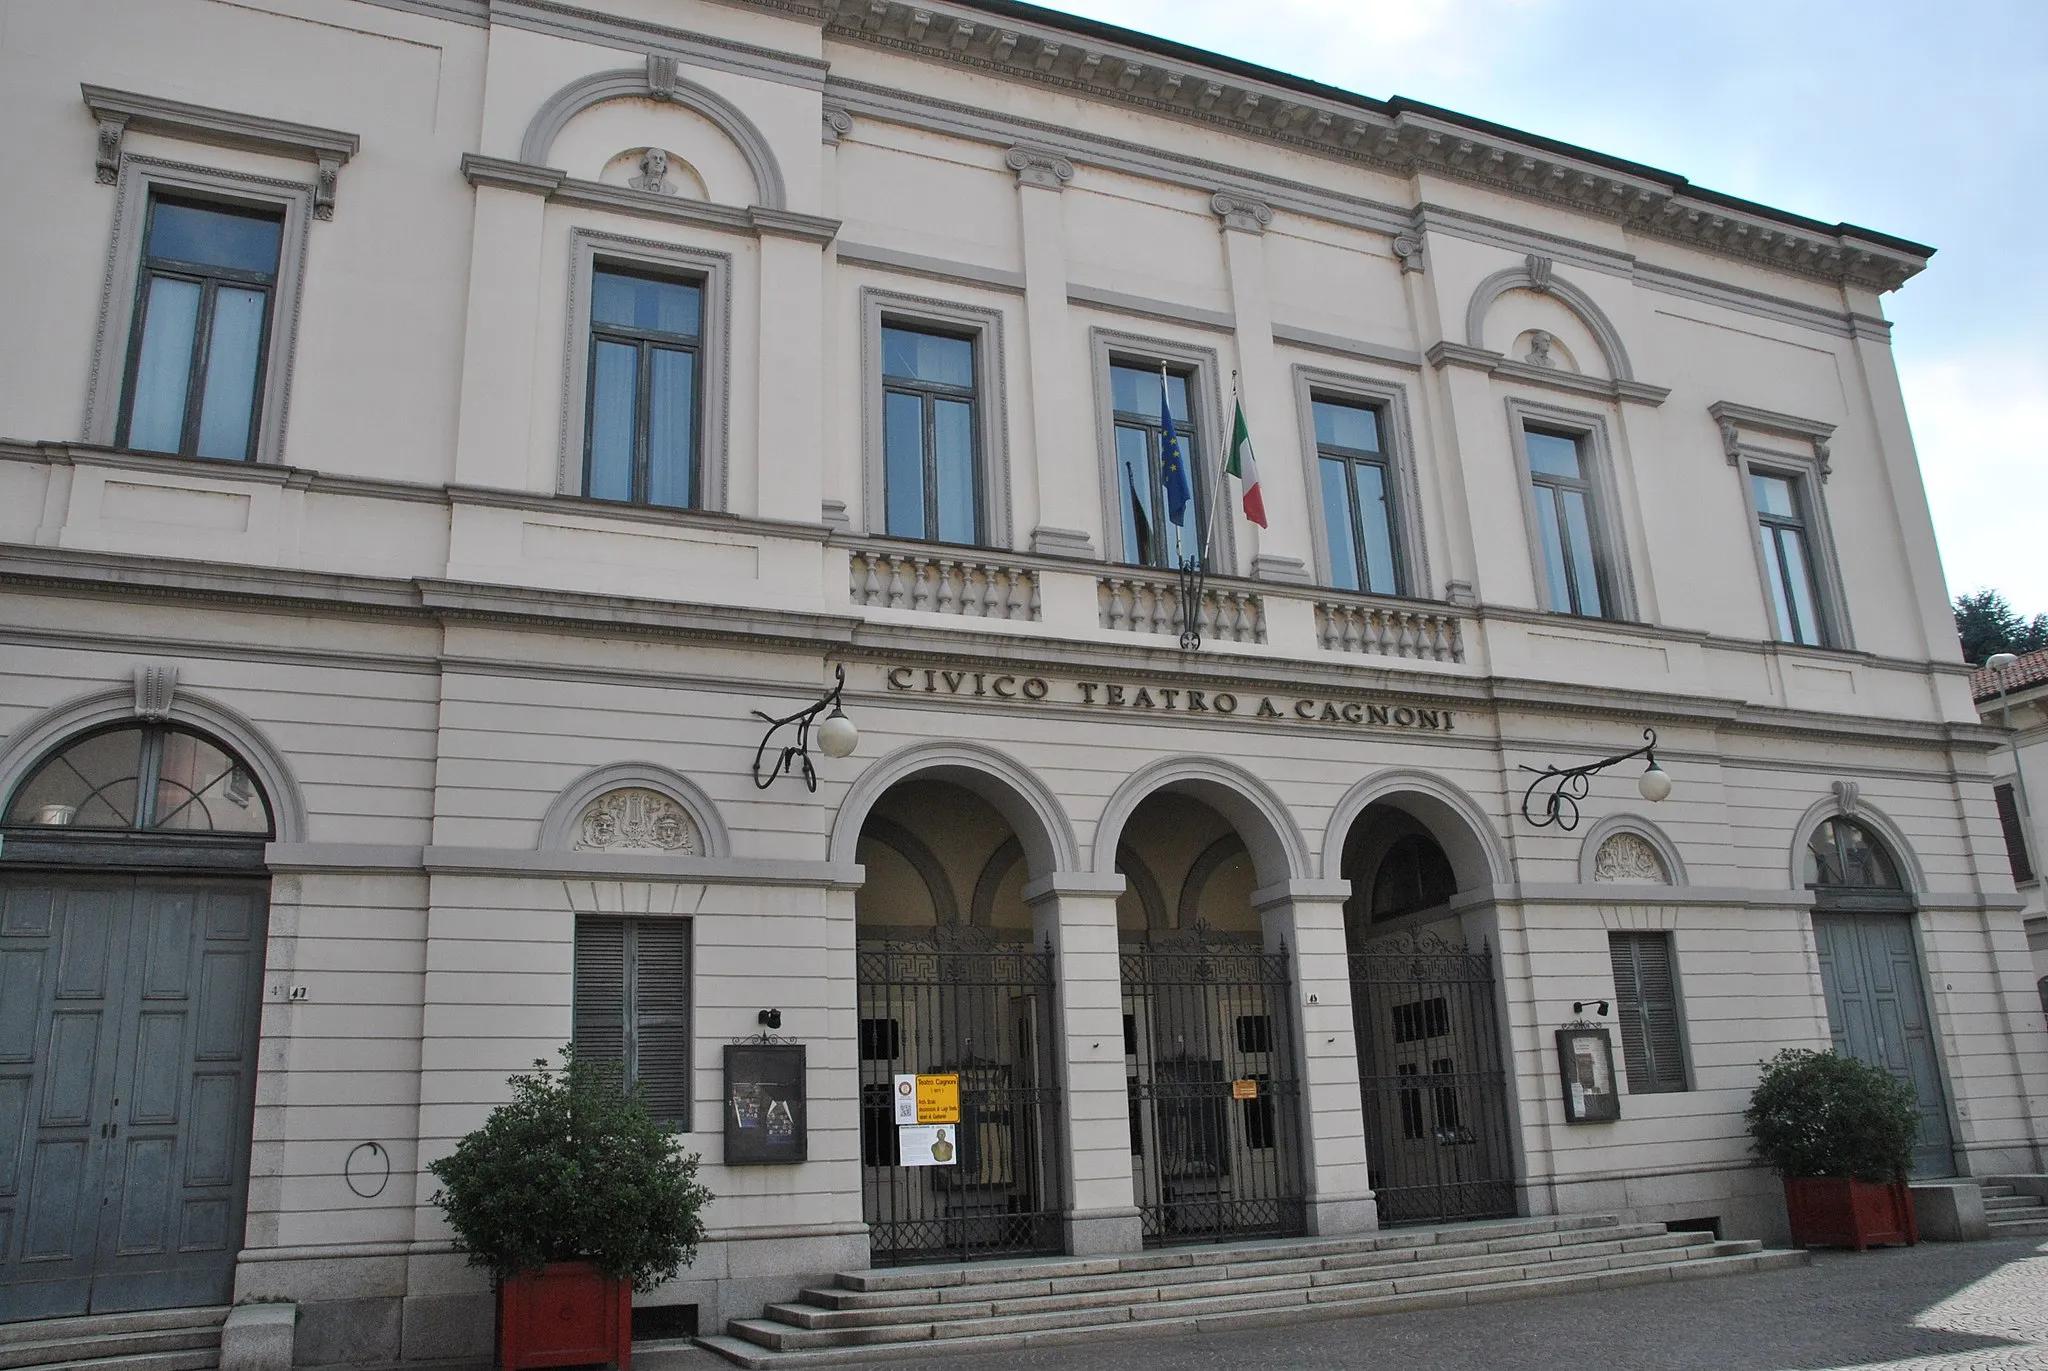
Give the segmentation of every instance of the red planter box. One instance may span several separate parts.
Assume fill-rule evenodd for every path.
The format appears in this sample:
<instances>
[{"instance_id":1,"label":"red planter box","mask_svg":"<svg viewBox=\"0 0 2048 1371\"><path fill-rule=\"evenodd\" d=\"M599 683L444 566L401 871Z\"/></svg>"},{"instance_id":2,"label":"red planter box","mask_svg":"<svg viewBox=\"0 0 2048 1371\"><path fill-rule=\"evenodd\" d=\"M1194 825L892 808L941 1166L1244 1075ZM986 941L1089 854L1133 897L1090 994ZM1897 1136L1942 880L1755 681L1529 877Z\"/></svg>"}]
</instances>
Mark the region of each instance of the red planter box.
<instances>
[{"instance_id":1,"label":"red planter box","mask_svg":"<svg viewBox=\"0 0 2048 1371\"><path fill-rule=\"evenodd\" d=\"M1794 1247L1847 1247L1862 1251L1871 1246L1892 1244L1913 1245L1918 1241L1917 1224L1907 1183L1880 1183L1832 1178L1783 1177L1783 1182Z\"/></svg>"},{"instance_id":2,"label":"red planter box","mask_svg":"<svg viewBox=\"0 0 2048 1371\"><path fill-rule=\"evenodd\" d=\"M592 1263L551 1263L537 1272L523 1273L504 1281L498 1289L497 1364L503 1371L607 1363L631 1371L631 1284L605 1276Z\"/></svg>"}]
</instances>

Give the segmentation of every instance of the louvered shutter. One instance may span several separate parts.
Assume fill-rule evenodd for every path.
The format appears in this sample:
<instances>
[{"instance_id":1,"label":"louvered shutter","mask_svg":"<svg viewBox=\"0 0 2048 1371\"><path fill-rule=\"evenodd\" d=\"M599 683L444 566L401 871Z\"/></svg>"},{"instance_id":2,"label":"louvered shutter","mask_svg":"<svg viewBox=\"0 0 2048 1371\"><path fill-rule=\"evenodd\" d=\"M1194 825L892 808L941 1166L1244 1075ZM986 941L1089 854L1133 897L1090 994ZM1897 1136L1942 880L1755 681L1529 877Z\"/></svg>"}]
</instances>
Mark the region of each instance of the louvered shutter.
<instances>
[{"instance_id":1,"label":"louvered shutter","mask_svg":"<svg viewBox=\"0 0 2048 1371\"><path fill-rule=\"evenodd\" d=\"M580 918L575 925L573 1043L577 1054L587 1059L604 1061L626 1066L626 923L619 919Z\"/></svg>"},{"instance_id":2,"label":"louvered shutter","mask_svg":"<svg viewBox=\"0 0 2048 1371\"><path fill-rule=\"evenodd\" d=\"M651 1113L657 1120L683 1131L690 1125L691 1014L690 927L688 920L635 920L631 925L633 956L633 1077L642 1087Z\"/></svg>"},{"instance_id":3,"label":"louvered shutter","mask_svg":"<svg viewBox=\"0 0 2048 1371\"><path fill-rule=\"evenodd\" d=\"M628 1081L641 1084L652 1116L671 1127L687 1130L690 1120L690 1005L689 924L687 920L635 920L611 918L581 918L576 925L574 996L574 1044L584 1058L618 1063Z\"/></svg>"},{"instance_id":4,"label":"louvered shutter","mask_svg":"<svg viewBox=\"0 0 2048 1371\"><path fill-rule=\"evenodd\" d=\"M2034 879L2034 872L2025 839L2025 831L2016 801L2014 785L2009 784L1994 785L1994 797L2007 851L2012 876L2015 882L2025 882Z\"/></svg>"},{"instance_id":5,"label":"louvered shutter","mask_svg":"<svg viewBox=\"0 0 2048 1371\"><path fill-rule=\"evenodd\" d=\"M1625 1067L1631 1094L1681 1091L1687 1088L1670 937L1664 933L1612 933L1609 938Z\"/></svg>"}]
</instances>

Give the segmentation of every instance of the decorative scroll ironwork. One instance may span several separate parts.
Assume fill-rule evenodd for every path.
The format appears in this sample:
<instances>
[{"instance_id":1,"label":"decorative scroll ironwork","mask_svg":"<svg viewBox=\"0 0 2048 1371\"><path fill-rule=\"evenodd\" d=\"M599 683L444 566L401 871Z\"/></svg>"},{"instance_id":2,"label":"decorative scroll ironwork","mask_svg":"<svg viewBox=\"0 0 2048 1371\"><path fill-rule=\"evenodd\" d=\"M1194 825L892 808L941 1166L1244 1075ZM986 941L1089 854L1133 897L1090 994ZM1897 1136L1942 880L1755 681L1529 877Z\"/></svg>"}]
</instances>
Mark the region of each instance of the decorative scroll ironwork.
<instances>
[{"instance_id":1,"label":"decorative scroll ironwork","mask_svg":"<svg viewBox=\"0 0 2048 1371\"><path fill-rule=\"evenodd\" d=\"M1537 828L1555 826L1566 832L1574 830L1580 821L1579 802L1588 796L1592 777L1609 768L1635 757L1646 757L1651 771L1658 771L1654 750L1657 740L1655 728L1644 728L1645 746L1577 767L1561 769L1551 765L1540 769L1524 765L1520 770L1538 773L1524 794L1521 811L1525 820ZM1550 790L1543 796L1541 817L1530 811L1539 791L1547 786Z\"/></svg>"},{"instance_id":2,"label":"decorative scroll ironwork","mask_svg":"<svg viewBox=\"0 0 2048 1371\"><path fill-rule=\"evenodd\" d=\"M1004 937L999 930L954 925L857 945L859 1066L863 1204L875 1264L1060 1252L1058 1165L1060 1090L1052 1053L1054 993L1051 947ZM902 1167L891 1084L898 1074L956 1074L960 1077L956 1160L946 1166Z\"/></svg>"},{"instance_id":3,"label":"decorative scroll ironwork","mask_svg":"<svg viewBox=\"0 0 2048 1371\"><path fill-rule=\"evenodd\" d=\"M810 732L813 722L828 709L839 711L845 682L844 665L836 667L836 682L834 688L816 703L782 718L775 718L758 709L751 712L769 724L754 758L752 773L757 788L765 790L781 775L789 772L793 762L801 762L801 775L809 791L817 791L817 777L809 752ZM779 758L764 780L761 761L777 731L789 725L795 725L794 742L781 748Z\"/></svg>"},{"instance_id":4,"label":"decorative scroll ironwork","mask_svg":"<svg viewBox=\"0 0 2048 1371\"><path fill-rule=\"evenodd\" d=\"M1348 958L1370 1174L1384 1225L1509 1216L1515 1212L1504 1056L1496 1006L1491 952L1484 944L1477 954L1432 932L1383 939Z\"/></svg>"},{"instance_id":5,"label":"decorative scroll ironwork","mask_svg":"<svg viewBox=\"0 0 2048 1371\"><path fill-rule=\"evenodd\" d=\"M1134 1178L1147 1246L1299 1234L1305 1230L1305 1190L1297 1042L1290 1009L1293 996L1288 954L1239 943L1199 924L1121 953L1125 1056Z\"/></svg>"}]
</instances>

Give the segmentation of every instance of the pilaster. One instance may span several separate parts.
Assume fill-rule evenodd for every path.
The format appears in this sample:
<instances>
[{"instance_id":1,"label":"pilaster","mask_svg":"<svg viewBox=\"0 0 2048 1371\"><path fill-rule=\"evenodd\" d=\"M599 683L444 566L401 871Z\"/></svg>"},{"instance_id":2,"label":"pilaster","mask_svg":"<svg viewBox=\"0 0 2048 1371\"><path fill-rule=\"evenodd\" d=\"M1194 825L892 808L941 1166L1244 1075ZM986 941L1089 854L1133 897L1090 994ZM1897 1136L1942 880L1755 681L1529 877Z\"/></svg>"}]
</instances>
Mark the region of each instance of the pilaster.
<instances>
[{"instance_id":1,"label":"pilaster","mask_svg":"<svg viewBox=\"0 0 2048 1371\"><path fill-rule=\"evenodd\" d=\"M1075 172L1067 158L1037 149L1013 147L1004 159L1017 179L1025 287L1025 356L1030 389L1029 432L1022 449L1033 457L1014 464L1015 527L1032 529L1028 550L1043 554L1094 557L1103 515L1087 498L1099 485L1094 468L1096 459L1088 419L1094 408L1074 364L1067 290L1068 271L1061 192Z\"/></svg>"},{"instance_id":2,"label":"pilaster","mask_svg":"<svg viewBox=\"0 0 2048 1371\"><path fill-rule=\"evenodd\" d=\"M1248 572L1261 579L1305 583L1312 578L1313 553L1307 525L1309 506L1303 481L1303 464L1287 379L1272 342L1272 313L1262 235L1274 212L1260 201L1222 190L1212 197L1211 208L1219 217L1234 317L1239 368L1238 386L1251 430L1269 525L1264 531L1242 519L1240 488L1227 480L1221 488L1221 502L1231 518L1239 520L1240 545L1252 550ZM1217 435L1214 458L1219 470L1228 453L1230 416L1226 408L1223 432Z\"/></svg>"},{"instance_id":3,"label":"pilaster","mask_svg":"<svg viewBox=\"0 0 2048 1371\"><path fill-rule=\"evenodd\" d=\"M759 242L759 308L758 423L756 508L732 512L813 524L820 520L822 504L823 430L824 254L827 243L811 232L762 232ZM729 489L739 486L729 473Z\"/></svg>"},{"instance_id":4,"label":"pilaster","mask_svg":"<svg viewBox=\"0 0 2048 1371\"><path fill-rule=\"evenodd\" d=\"M1301 1100L1308 1233L1322 1236L1376 1230L1380 1224L1368 1169L1351 1002L1351 990L1343 904L1349 893L1349 882L1292 881L1280 888L1257 892L1267 949L1277 951L1283 944L1289 951L1300 1046Z\"/></svg>"},{"instance_id":5,"label":"pilaster","mask_svg":"<svg viewBox=\"0 0 2048 1371\"><path fill-rule=\"evenodd\" d=\"M534 339L538 336L542 247L545 199L522 190L480 185L476 188L454 477L456 484L519 489L530 486L529 463L535 371Z\"/></svg>"},{"instance_id":6,"label":"pilaster","mask_svg":"<svg viewBox=\"0 0 2048 1371\"><path fill-rule=\"evenodd\" d=\"M1067 1149L1063 1176L1067 1251L1078 1255L1141 1251L1144 1236L1132 1179L1128 1100L1123 1055L1123 1007L1116 909L1124 878L1059 873L1028 885L1023 895L1033 909L1035 937L1051 941L1059 990L1055 1055L1062 1095Z\"/></svg>"}]
</instances>

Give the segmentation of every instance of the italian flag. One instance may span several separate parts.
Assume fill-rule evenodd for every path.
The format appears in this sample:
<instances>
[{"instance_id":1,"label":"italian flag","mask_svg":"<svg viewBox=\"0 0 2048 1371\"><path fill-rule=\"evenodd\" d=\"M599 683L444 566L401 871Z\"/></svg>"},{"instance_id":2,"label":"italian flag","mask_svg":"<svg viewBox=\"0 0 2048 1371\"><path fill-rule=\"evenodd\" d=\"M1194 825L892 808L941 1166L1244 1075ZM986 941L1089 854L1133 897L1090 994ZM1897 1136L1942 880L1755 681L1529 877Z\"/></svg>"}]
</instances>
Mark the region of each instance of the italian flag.
<instances>
[{"instance_id":1,"label":"italian flag","mask_svg":"<svg viewBox=\"0 0 2048 1371\"><path fill-rule=\"evenodd\" d=\"M1232 438L1225 473L1238 478L1242 484L1243 511L1249 520L1263 529L1268 526L1255 456L1241 399L1236 399Z\"/></svg>"}]
</instances>

